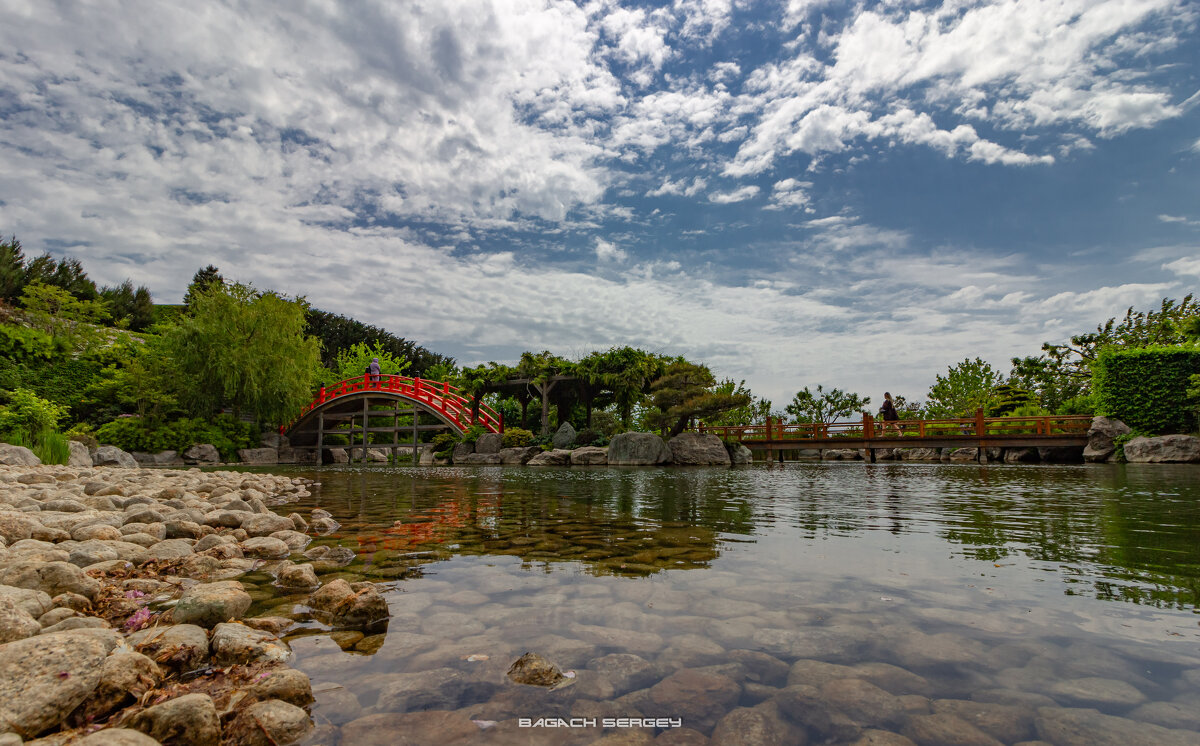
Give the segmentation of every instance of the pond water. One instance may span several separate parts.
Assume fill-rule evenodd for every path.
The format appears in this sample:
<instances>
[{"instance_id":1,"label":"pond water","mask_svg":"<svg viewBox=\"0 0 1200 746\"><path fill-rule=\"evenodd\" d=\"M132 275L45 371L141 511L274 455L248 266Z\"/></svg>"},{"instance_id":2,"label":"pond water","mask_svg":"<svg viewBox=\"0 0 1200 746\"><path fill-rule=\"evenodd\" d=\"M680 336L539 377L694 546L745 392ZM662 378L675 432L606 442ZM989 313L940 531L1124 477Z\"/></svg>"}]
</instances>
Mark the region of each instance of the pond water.
<instances>
[{"instance_id":1,"label":"pond water","mask_svg":"<svg viewBox=\"0 0 1200 746\"><path fill-rule=\"evenodd\" d=\"M290 639L297 666L313 680L319 743L360 743L420 743L437 732L444 743L587 743L616 735L625 743L856 743L906 743L883 733L903 734L918 743L1016 743L1040 738L1053 743L1200 743L1200 468L1185 466L1063 466L788 463L725 469L644 468L544 469L514 467L336 468L291 471L322 483L304 502L279 508L284 513L322 507L342 526L313 543L351 547L358 555L348 566L322 566L322 576L381 582L393 616L385 634L331 633L305 615L301 597L281 597L266 578L249 577L258 612L295 614L305 623ZM524 652L536 652L571 674L566 686L549 689L510 683L504 672ZM637 730L603 718L676 718Z\"/></svg>"}]
</instances>

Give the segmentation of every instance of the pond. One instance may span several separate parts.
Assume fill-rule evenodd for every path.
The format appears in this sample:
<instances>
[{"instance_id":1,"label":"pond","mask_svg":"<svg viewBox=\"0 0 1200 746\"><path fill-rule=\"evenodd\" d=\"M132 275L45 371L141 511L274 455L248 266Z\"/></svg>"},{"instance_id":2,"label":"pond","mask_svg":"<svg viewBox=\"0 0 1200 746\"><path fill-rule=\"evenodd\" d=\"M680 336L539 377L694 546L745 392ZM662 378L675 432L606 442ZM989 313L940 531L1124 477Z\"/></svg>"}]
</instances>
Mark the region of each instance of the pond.
<instances>
[{"instance_id":1,"label":"pond","mask_svg":"<svg viewBox=\"0 0 1200 746\"><path fill-rule=\"evenodd\" d=\"M327 509L342 526L314 543L350 547L357 555L346 567L321 565L323 577L382 583L393 616L385 633L331 632L306 616L301 597L280 597L265 578L248 577L259 612L297 616L304 624L290 639L297 667L314 681L317 743L372 743L477 743L588 743L613 734L636 743L883 743L965 743L1200 743L1200 470L1185 465L1064 466L787 463L725 469L456 467L344 468L293 471L321 482L310 497L279 511ZM568 673L554 689L513 684L504 673L525 652L536 652Z\"/></svg>"}]
</instances>

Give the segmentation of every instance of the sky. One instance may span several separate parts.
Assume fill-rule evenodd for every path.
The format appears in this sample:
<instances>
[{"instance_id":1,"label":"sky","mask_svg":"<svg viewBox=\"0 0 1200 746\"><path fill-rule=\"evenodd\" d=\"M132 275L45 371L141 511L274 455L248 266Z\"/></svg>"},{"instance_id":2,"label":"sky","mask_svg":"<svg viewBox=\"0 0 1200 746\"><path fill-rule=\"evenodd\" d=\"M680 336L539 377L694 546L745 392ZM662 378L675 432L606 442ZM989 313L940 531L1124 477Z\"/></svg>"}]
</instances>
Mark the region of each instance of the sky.
<instances>
[{"instance_id":1,"label":"sky","mask_svg":"<svg viewBox=\"0 0 1200 746\"><path fill-rule=\"evenodd\" d=\"M0 0L0 233L17 236L28 252L77 257L97 282L146 284L159 302L179 302L194 271L211 262L226 277L305 298L316 308L347 314L470 364L546 349L569 358L623 344L702 361L783 407L799 389L821 383L881 399L885 389L918 401L949 364L978 355L1006 372L1009 360L1089 329L1132 306L1145 309L1200 287L1200 4L1192 0L882 0L878 2L693 0L654 3L550 0L262 0L165 3L149 0Z\"/></svg>"}]
</instances>

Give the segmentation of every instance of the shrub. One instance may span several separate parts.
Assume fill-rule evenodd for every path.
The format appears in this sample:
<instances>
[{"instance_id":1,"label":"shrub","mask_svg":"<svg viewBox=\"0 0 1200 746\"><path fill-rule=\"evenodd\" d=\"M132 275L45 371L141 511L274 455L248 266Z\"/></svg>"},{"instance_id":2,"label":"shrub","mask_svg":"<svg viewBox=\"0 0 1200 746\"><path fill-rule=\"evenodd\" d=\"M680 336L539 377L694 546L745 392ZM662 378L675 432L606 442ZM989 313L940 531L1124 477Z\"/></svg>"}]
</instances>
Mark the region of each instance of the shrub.
<instances>
[{"instance_id":1,"label":"shrub","mask_svg":"<svg viewBox=\"0 0 1200 746\"><path fill-rule=\"evenodd\" d=\"M440 456L448 455L459 442L459 438L454 433L439 433L432 438L431 443L434 447L435 455Z\"/></svg>"},{"instance_id":2,"label":"shrub","mask_svg":"<svg viewBox=\"0 0 1200 746\"><path fill-rule=\"evenodd\" d=\"M3 324L0 328L0 355L17 361L26 360L50 360L66 352L66 344L61 340L57 340L44 332L32 328Z\"/></svg>"},{"instance_id":3,"label":"shrub","mask_svg":"<svg viewBox=\"0 0 1200 746\"><path fill-rule=\"evenodd\" d=\"M99 442L95 435L94 429L89 425L85 423L78 423L65 433L68 440L78 441L90 448L94 448L99 446Z\"/></svg>"},{"instance_id":4,"label":"shrub","mask_svg":"<svg viewBox=\"0 0 1200 746\"><path fill-rule=\"evenodd\" d=\"M1101 351L1093 367L1093 388L1099 414L1120 419L1133 429L1151 434L1190 432L1195 427L1196 417L1187 400L1188 378L1200 372L1200 347L1159 346L1136 349L1105 348Z\"/></svg>"},{"instance_id":5,"label":"shrub","mask_svg":"<svg viewBox=\"0 0 1200 746\"><path fill-rule=\"evenodd\" d=\"M7 405L0 407L0 437L9 437L18 436L27 441L36 440L42 433L55 431L60 420L66 416L67 412L66 408L39 397L29 389L18 388L9 393Z\"/></svg>"},{"instance_id":6,"label":"shrub","mask_svg":"<svg viewBox=\"0 0 1200 746\"><path fill-rule=\"evenodd\" d=\"M502 436L502 447L507 448L525 447L530 445L534 438L534 434L530 431L519 427L506 428Z\"/></svg>"},{"instance_id":7,"label":"shrub","mask_svg":"<svg viewBox=\"0 0 1200 746\"><path fill-rule=\"evenodd\" d=\"M467 442L474 443L477 439L488 431L480 424L472 424L458 439L459 442Z\"/></svg>"},{"instance_id":8,"label":"shrub","mask_svg":"<svg viewBox=\"0 0 1200 746\"><path fill-rule=\"evenodd\" d=\"M593 429L585 428L577 433L575 440L575 446L603 446L607 444L609 439L602 433Z\"/></svg>"},{"instance_id":9,"label":"shrub","mask_svg":"<svg viewBox=\"0 0 1200 746\"><path fill-rule=\"evenodd\" d=\"M122 417L106 424L97 429L95 434L99 441L129 451L159 452L166 450L184 451L194 445L204 443L212 444L225 460L233 460L238 449L254 447L258 444L258 428L252 423L242 422L229 415L220 415L210 420L195 418L183 418L167 423L156 424L140 417Z\"/></svg>"},{"instance_id":10,"label":"shrub","mask_svg":"<svg viewBox=\"0 0 1200 746\"><path fill-rule=\"evenodd\" d=\"M1061 415L1091 415L1096 413L1096 402L1094 394L1089 393L1069 399L1061 404L1054 414Z\"/></svg>"}]
</instances>

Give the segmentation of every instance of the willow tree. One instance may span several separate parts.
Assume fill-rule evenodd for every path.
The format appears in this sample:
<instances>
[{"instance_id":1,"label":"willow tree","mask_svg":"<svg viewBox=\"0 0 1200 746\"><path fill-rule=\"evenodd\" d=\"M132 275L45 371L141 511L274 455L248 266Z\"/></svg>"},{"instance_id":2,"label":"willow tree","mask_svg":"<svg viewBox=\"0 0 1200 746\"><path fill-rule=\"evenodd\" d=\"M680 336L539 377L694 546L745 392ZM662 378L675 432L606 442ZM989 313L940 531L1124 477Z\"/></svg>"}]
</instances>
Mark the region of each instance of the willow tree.
<instances>
[{"instance_id":1,"label":"willow tree","mask_svg":"<svg viewBox=\"0 0 1200 746\"><path fill-rule=\"evenodd\" d=\"M188 313L163 332L163 344L177 374L176 391L180 403L198 416L208 416L227 405L238 415L248 412L261 422L279 423L293 416L310 398L320 358L317 339L303 336L306 304L302 299L289 300L273 292L258 293L248 284L214 284L192 296Z\"/></svg>"},{"instance_id":2,"label":"willow tree","mask_svg":"<svg viewBox=\"0 0 1200 746\"><path fill-rule=\"evenodd\" d=\"M642 350L626 346L592 353L575 364L576 373L591 387L598 391L603 390L610 392L623 428L630 428L633 408L643 401L649 392L651 381L663 374L666 364L664 358Z\"/></svg>"}]
</instances>

